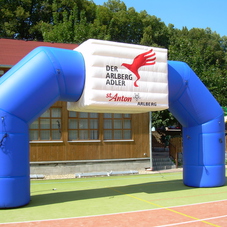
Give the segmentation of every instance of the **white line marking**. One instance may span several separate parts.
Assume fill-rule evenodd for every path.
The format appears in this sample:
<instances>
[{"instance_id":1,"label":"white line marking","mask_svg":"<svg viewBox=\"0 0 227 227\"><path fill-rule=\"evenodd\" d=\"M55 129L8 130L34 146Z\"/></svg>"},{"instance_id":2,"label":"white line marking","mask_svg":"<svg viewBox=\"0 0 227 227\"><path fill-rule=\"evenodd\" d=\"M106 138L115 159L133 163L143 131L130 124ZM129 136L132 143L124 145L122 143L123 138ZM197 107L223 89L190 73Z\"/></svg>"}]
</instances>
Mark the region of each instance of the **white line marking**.
<instances>
[{"instance_id":1,"label":"white line marking","mask_svg":"<svg viewBox=\"0 0 227 227\"><path fill-rule=\"evenodd\" d=\"M67 218L50 219L42 220L38 220L28 221L18 222L0 223L0 226L4 224L16 224L25 223L42 222L52 221L65 220L69 220L83 218L91 218L96 217L109 216L123 214L137 213L150 211L161 210L177 208L181 207L190 206L205 204L212 203L220 202L224 202L227 201L227 199L223 200L211 201L208 202L200 203L191 204L176 206L168 207L158 208L143 210L134 211L124 212L108 214L93 215L89 216L83 216ZM206 220L207 219L201 219L199 220L197 221L198 220L193 221L189 221L188 223L193 222L198 222L201 220ZM165 226L158 226L160 227L169 226L167 225L163 225ZM216 217L213 217L209 219L213 219ZM170 226L173 224L168 225ZM220 217L222 217L221 215Z\"/></svg>"},{"instance_id":2,"label":"white line marking","mask_svg":"<svg viewBox=\"0 0 227 227\"><path fill-rule=\"evenodd\" d=\"M222 215L224 216L219 216L208 218L198 220L194 220L185 222L176 223L164 225L158 226L154 226L157 227L164 227L175 226L187 224L192 223L204 221L216 219L223 218L227 217L227 215Z\"/></svg>"}]
</instances>

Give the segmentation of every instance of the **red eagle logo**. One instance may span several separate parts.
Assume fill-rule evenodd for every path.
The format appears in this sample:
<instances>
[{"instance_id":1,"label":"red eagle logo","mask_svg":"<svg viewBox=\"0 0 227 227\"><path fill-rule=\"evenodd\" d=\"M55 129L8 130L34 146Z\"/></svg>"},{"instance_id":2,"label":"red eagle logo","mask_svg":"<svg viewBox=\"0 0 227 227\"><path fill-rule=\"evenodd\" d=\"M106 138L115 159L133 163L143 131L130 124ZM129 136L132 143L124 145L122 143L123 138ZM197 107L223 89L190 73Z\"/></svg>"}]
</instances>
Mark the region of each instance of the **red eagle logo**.
<instances>
[{"instance_id":1,"label":"red eagle logo","mask_svg":"<svg viewBox=\"0 0 227 227\"><path fill-rule=\"evenodd\" d=\"M143 66L150 65L154 65L155 63L156 58L155 55L156 55L154 51L153 53L153 49L150 50L135 57L132 63L132 64L123 63L122 66L126 67L127 68L133 73L135 74L137 78L135 82L134 81L134 86L137 87L138 87L137 82L140 78L140 74L138 72L139 68Z\"/></svg>"}]
</instances>

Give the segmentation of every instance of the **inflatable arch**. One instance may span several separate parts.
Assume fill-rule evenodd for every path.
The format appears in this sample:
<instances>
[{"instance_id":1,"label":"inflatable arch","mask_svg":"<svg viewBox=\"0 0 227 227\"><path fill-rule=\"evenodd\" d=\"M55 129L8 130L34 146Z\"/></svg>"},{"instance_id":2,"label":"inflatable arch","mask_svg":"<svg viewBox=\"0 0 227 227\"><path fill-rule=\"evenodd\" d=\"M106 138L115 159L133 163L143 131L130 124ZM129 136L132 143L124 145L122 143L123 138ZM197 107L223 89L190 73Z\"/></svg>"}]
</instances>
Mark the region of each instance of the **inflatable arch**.
<instances>
[{"instance_id":1,"label":"inflatable arch","mask_svg":"<svg viewBox=\"0 0 227 227\"><path fill-rule=\"evenodd\" d=\"M28 204L30 200L29 140L29 125L54 103L59 100L68 102L68 109L77 111L110 112L134 113L154 111L169 108L170 112L176 117L183 127L183 181L185 185L196 187L213 187L225 185L225 152L224 117L222 109L214 98L188 65L182 62L166 61L167 51L162 49L103 41L89 40L74 51L48 47L42 47L36 48L4 75L0 80L0 208L9 208L22 206ZM111 54L113 59L109 58L107 53ZM104 73L103 79L99 76ZM115 91L111 90L114 86ZM100 53L102 57L98 58Z\"/></svg>"}]
</instances>

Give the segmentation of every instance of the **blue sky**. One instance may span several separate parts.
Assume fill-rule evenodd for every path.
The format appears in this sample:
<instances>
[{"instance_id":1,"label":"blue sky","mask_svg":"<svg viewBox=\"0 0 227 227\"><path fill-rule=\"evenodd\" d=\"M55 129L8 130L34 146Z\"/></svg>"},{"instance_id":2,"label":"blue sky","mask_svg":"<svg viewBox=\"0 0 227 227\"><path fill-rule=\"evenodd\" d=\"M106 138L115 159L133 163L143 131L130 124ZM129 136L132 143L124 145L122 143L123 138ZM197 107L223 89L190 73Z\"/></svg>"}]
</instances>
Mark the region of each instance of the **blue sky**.
<instances>
[{"instance_id":1,"label":"blue sky","mask_svg":"<svg viewBox=\"0 0 227 227\"><path fill-rule=\"evenodd\" d=\"M170 23L174 24L175 28L182 29L183 25L190 29L194 27L199 28L205 28L209 27L213 32L216 32L222 36L227 36L227 0L122 0L128 8L133 6L137 12L144 10L146 10L148 14L153 15L159 18L167 25ZM104 2L107 2L107 0L93 0L96 5L103 5Z\"/></svg>"}]
</instances>

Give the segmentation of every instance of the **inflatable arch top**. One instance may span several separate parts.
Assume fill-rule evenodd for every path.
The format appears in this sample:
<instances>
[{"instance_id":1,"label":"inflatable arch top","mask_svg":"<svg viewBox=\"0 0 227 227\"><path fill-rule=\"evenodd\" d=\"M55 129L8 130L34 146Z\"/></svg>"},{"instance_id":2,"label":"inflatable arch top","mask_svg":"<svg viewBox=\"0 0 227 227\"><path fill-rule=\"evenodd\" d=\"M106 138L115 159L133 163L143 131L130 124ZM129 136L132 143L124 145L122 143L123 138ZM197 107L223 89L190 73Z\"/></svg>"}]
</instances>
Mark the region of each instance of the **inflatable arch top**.
<instances>
[{"instance_id":1,"label":"inflatable arch top","mask_svg":"<svg viewBox=\"0 0 227 227\"><path fill-rule=\"evenodd\" d=\"M9 208L22 206L28 204L30 200L29 140L29 125L52 105L59 100L68 102L68 109L73 111L92 112L105 112L138 113L168 109L176 117L183 127L183 181L185 185L195 187L217 187L225 184L225 145L224 114L222 108L188 65L182 62L167 61L167 50L159 48L97 40L88 40L74 50L69 50L47 47L39 47L35 49L26 56L0 79L0 208Z\"/></svg>"}]
</instances>

